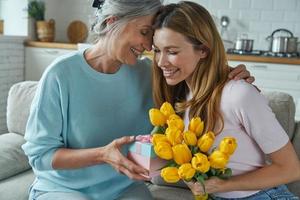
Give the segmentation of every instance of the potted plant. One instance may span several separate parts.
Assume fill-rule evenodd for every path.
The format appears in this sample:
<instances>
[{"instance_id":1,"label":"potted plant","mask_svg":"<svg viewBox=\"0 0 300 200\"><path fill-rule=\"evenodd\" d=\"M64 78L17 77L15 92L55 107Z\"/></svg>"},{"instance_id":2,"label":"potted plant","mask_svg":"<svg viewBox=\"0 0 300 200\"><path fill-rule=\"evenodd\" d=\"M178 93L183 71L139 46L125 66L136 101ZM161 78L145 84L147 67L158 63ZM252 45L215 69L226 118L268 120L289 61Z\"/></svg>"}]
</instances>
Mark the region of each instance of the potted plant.
<instances>
[{"instance_id":1,"label":"potted plant","mask_svg":"<svg viewBox=\"0 0 300 200\"><path fill-rule=\"evenodd\" d=\"M27 13L28 11L28 16L34 19L36 23L36 31L38 40L42 41L43 42L52 42L54 41L55 33L55 22L52 18L48 21L45 20L45 4L43 1L35 0L31 0L28 2Z\"/></svg>"},{"instance_id":2,"label":"potted plant","mask_svg":"<svg viewBox=\"0 0 300 200\"><path fill-rule=\"evenodd\" d=\"M0 35L2 35L4 31L3 32L4 26L4 19L3 21L0 17Z\"/></svg>"}]
</instances>

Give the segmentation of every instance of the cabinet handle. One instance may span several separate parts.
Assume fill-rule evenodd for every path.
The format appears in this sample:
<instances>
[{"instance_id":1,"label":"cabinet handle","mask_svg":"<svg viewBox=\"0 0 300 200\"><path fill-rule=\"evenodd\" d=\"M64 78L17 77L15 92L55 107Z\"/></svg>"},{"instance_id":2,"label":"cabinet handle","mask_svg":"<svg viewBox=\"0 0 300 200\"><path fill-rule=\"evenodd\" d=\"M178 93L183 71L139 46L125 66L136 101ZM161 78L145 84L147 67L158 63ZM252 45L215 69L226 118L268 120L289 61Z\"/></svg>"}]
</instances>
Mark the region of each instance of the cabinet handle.
<instances>
[{"instance_id":1,"label":"cabinet handle","mask_svg":"<svg viewBox=\"0 0 300 200\"><path fill-rule=\"evenodd\" d=\"M267 69L269 67L266 65L252 65L253 68L263 69Z\"/></svg>"},{"instance_id":2,"label":"cabinet handle","mask_svg":"<svg viewBox=\"0 0 300 200\"><path fill-rule=\"evenodd\" d=\"M60 52L57 50L45 50L46 53L54 55L58 54Z\"/></svg>"}]
</instances>

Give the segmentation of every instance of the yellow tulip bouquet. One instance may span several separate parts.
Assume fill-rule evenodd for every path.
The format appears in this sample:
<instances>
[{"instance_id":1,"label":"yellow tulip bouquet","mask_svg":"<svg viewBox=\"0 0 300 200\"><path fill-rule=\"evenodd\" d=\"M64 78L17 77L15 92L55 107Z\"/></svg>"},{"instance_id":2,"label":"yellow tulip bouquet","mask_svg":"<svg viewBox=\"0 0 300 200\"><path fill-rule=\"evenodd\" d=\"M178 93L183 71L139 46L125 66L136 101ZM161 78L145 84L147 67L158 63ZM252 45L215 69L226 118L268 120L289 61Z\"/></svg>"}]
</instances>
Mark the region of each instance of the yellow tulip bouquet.
<instances>
[{"instance_id":1,"label":"yellow tulip bouquet","mask_svg":"<svg viewBox=\"0 0 300 200\"><path fill-rule=\"evenodd\" d=\"M165 182L171 183L175 183L181 180L188 181L198 181L203 187L205 192L204 181L210 177L215 176L225 179L231 176L231 169L226 167L230 157L234 152L237 146L236 138L230 137L224 137L218 147L212 147L215 139L215 135L211 130L203 134L204 126L204 122L198 117L192 118L189 123L187 131L185 128L184 121L177 115L175 113L174 109L170 103L166 102L159 109L153 108L149 110L149 115L151 123L154 127L152 134L152 141L156 155L161 158L169 161L168 164L161 169L161 176ZM195 196L195 199L208 199L208 194Z\"/></svg>"}]
</instances>

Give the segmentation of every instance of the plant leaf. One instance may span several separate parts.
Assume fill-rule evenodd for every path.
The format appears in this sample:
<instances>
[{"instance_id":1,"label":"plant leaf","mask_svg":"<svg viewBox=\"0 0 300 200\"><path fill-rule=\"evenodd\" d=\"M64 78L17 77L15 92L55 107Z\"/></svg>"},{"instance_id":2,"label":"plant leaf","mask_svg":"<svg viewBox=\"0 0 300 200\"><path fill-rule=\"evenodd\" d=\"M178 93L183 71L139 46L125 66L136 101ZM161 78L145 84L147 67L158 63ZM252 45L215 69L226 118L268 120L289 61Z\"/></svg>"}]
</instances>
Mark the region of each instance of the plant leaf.
<instances>
[{"instance_id":1,"label":"plant leaf","mask_svg":"<svg viewBox=\"0 0 300 200\"><path fill-rule=\"evenodd\" d=\"M190 146L191 152L193 155L197 153L198 153L198 147L196 146Z\"/></svg>"},{"instance_id":2,"label":"plant leaf","mask_svg":"<svg viewBox=\"0 0 300 200\"><path fill-rule=\"evenodd\" d=\"M218 176L218 177L222 179L227 179L232 176L232 170L229 168L228 168L224 170L226 171Z\"/></svg>"},{"instance_id":3,"label":"plant leaf","mask_svg":"<svg viewBox=\"0 0 300 200\"><path fill-rule=\"evenodd\" d=\"M43 1L31 0L33 1L29 1L28 4L27 10L29 17L31 17L38 21L39 20L44 20L45 18L44 19L45 13L45 3Z\"/></svg>"},{"instance_id":4,"label":"plant leaf","mask_svg":"<svg viewBox=\"0 0 300 200\"><path fill-rule=\"evenodd\" d=\"M151 136L153 134L164 134L165 132L165 128L162 126L155 126L151 132Z\"/></svg>"},{"instance_id":5,"label":"plant leaf","mask_svg":"<svg viewBox=\"0 0 300 200\"><path fill-rule=\"evenodd\" d=\"M212 168L210 170L212 176L215 176L217 172L216 173L216 169Z\"/></svg>"},{"instance_id":6,"label":"plant leaf","mask_svg":"<svg viewBox=\"0 0 300 200\"><path fill-rule=\"evenodd\" d=\"M204 182L204 178L201 174L197 174L196 177L197 182L199 182L201 184L205 194L206 192Z\"/></svg>"}]
</instances>

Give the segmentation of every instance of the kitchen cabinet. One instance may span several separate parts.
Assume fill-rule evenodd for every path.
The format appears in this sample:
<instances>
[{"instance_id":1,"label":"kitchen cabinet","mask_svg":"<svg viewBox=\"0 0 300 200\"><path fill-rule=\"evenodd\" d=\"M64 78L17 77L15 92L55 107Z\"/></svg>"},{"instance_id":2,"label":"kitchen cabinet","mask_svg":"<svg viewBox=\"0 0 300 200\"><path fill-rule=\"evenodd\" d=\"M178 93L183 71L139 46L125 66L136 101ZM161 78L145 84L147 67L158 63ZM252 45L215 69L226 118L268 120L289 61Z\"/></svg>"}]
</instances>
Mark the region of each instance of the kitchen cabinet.
<instances>
[{"instance_id":1,"label":"kitchen cabinet","mask_svg":"<svg viewBox=\"0 0 300 200\"><path fill-rule=\"evenodd\" d=\"M38 81L41 77L43 73L45 70L49 65L53 61L58 57L74 51L76 50L69 49L51 48L30 47L25 47L25 80L27 80Z\"/></svg>"},{"instance_id":2,"label":"kitchen cabinet","mask_svg":"<svg viewBox=\"0 0 300 200\"><path fill-rule=\"evenodd\" d=\"M278 91L285 92L289 94L293 97L296 107L296 120L300 120L300 65L282 64L267 63L259 62L232 61L229 60L229 66L236 66L242 63L246 65L248 69L255 78L254 84L258 86L261 90L266 91Z\"/></svg>"}]
</instances>

